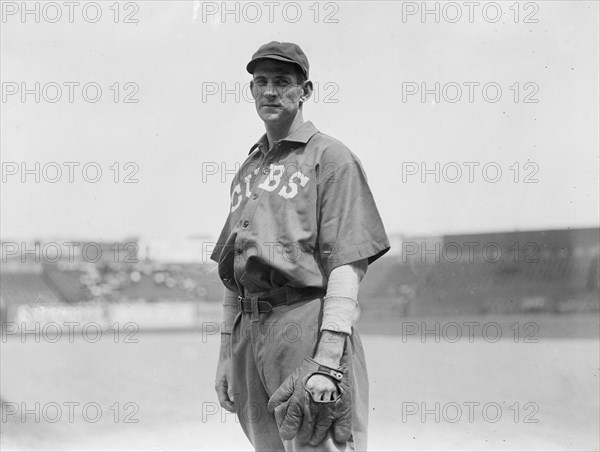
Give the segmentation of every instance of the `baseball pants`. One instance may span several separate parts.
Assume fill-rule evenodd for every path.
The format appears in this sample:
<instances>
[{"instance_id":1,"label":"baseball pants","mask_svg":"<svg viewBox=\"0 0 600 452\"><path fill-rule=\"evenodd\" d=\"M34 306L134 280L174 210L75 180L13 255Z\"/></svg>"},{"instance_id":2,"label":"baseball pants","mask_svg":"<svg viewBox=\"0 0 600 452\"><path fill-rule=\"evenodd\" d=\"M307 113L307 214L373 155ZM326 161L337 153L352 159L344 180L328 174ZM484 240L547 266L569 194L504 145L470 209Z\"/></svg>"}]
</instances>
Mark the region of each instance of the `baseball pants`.
<instances>
[{"instance_id":1,"label":"baseball pants","mask_svg":"<svg viewBox=\"0 0 600 452\"><path fill-rule=\"evenodd\" d=\"M323 442L316 447L298 443L295 438L287 442L280 438L275 416L267 410L268 399L295 369L300 366L306 356L313 357L316 350L322 314L323 298L317 298L312 300L276 307L268 314L260 314L259 322L252 322L250 313L238 313L232 333L232 359L233 389L237 416L247 437L257 451L366 451L368 418L368 379L363 349L357 329L353 329L353 334L347 337L344 354L347 354L349 382L352 389L352 439L345 444L336 443L329 432Z\"/></svg>"}]
</instances>

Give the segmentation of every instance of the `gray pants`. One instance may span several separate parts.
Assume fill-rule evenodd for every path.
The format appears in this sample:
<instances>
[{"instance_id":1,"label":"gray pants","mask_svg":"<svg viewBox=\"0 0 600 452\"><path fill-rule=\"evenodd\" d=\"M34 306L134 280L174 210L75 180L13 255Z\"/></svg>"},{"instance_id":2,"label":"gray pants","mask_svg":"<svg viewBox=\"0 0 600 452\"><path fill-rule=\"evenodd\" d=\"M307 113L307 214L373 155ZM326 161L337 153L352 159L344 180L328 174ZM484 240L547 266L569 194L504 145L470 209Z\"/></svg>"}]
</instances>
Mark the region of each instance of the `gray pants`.
<instances>
[{"instance_id":1,"label":"gray pants","mask_svg":"<svg viewBox=\"0 0 600 452\"><path fill-rule=\"evenodd\" d=\"M313 357L319 337L319 328L322 315L323 298L316 299L273 308L270 314L260 314L259 322L252 322L250 313L237 313L232 336L232 357L233 389L237 415L245 433L257 451L365 451L367 447L368 403L368 379L363 349L358 332L355 328L352 335L347 337L344 352L348 358L349 378L353 399L352 439L346 444L335 443L330 432L318 447L298 444L296 440L284 441L280 438L274 414L267 411L267 404L270 397L290 374L300 365L306 356Z\"/></svg>"}]
</instances>

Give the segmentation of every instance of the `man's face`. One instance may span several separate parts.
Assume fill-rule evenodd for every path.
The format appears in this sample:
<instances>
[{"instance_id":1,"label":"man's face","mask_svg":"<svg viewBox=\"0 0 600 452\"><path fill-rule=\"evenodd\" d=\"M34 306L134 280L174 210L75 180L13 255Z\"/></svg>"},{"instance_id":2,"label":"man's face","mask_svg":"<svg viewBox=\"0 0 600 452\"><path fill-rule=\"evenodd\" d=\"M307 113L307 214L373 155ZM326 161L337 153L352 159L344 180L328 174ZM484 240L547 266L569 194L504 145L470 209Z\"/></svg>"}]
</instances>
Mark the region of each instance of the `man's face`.
<instances>
[{"instance_id":1,"label":"man's face","mask_svg":"<svg viewBox=\"0 0 600 452\"><path fill-rule=\"evenodd\" d=\"M299 84L295 64L274 60L263 60L256 64L251 85L252 93L259 116L264 122L274 124L283 124L293 121L300 107L300 102L305 100L303 89Z\"/></svg>"}]
</instances>

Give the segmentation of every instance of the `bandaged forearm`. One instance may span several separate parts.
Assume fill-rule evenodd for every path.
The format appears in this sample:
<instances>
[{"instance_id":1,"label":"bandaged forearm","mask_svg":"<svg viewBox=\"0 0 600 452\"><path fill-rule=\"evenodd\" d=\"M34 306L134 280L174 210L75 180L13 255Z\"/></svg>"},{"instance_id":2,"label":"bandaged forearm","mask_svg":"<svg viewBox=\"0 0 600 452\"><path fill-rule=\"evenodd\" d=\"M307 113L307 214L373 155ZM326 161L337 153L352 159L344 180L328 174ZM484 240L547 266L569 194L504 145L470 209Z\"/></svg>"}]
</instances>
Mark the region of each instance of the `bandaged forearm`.
<instances>
[{"instance_id":1,"label":"bandaged forearm","mask_svg":"<svg viewBox=\"0 0 600 452\"><path fill-rule=\"evenodd\" d=\"M224 288L223 299L223 322L221 332L223 334L231 334L233 327L234 321L239 309L238 294L226 288Z\"/></svg>"},{"instance_id":2,"label":"bandaged forearm","mask_svg":"<svg viewBox=\"0 0 600 452\"><path fill-rule=\"evenodd\" d=\"M344 333L350 335L354 324L358 317L358 301L357 301L359 285L367 270L368 264L366 259L354 263L336 267L330 274L323 309L323 317L320 329Z\"/></svg>"}]
</instances>

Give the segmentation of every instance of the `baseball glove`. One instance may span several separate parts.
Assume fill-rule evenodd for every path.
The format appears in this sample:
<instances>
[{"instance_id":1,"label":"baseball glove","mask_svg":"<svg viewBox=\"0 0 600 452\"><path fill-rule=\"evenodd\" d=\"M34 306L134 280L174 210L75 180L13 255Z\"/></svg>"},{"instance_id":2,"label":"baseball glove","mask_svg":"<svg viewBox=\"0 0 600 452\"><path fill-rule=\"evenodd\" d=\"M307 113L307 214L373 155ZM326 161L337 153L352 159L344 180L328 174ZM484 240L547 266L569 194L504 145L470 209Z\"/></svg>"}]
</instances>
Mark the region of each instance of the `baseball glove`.
<instances>
[{"instance_id":1,"label":"baseball glove","mask_svg":"<svg viewBox=\"0 0 600 452\"><path fill-rule=\"evenodd\" d=\"M352 423L352 407L351 392L347 374L347 367L344 363L338 370L322 365L307 357L303 362L283 383L270 398L268 406L269 411L275 414L281 438L285 440L290 440L296 437L301 444L308 443L312 446L316 446L322 442L329 430L333 427L333 437L337 442L344 443L350 439ZM322 374L334 379L338 387L338 395L335 400L324 402L314 401L312 396L306 388L307 380L315 374Z\"/></svg>"}]
</instances>

